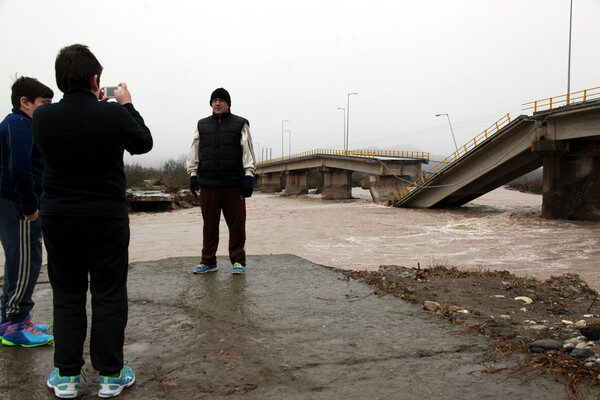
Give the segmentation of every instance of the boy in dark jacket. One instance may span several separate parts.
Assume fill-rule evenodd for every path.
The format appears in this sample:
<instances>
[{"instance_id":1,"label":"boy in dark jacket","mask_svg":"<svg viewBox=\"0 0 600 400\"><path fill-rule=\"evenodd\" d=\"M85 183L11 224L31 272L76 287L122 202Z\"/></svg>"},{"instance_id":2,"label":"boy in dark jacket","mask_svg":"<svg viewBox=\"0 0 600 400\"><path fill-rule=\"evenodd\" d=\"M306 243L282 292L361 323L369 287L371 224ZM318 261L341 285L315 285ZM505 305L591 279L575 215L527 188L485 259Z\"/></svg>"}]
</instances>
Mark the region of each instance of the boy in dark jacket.
<instances>
[{"instance_id":1,"label":"boy in dark jacket","mask_svg":"<svg viewBox=\"0 0 600 400\"><path fill-rule=\"evenodd\" d=\"M32 117L35 109L41 105L51 103L53 96L53 90L33 78L21 77L13 83L11 99L13 107L12 112L0 124L0 239L5 253L4 276L1 303L0 337L4 345L13 346L34 347L47 344L53 340L53 336L44 333L50 328L47 324L33 324L30 313L34 305L32 295L40 272L42 259L41 224L39 217L39 200L42 190L43 161L40 153L33 141L32 132Z\"/></svg>"}]
</instances>

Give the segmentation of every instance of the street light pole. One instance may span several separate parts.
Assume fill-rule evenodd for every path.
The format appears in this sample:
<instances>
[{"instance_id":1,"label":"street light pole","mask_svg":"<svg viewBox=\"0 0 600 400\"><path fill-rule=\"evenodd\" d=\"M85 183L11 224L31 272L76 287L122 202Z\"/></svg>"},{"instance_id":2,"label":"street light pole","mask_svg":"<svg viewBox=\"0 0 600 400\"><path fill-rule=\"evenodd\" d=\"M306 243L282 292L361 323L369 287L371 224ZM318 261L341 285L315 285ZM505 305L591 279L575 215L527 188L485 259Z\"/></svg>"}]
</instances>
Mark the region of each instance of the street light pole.
<instances>
[{"instance_id":1,"label":"street light pole","mask_svg":"<svg viewBox=\"0 0 600 400\"><path fill-rule=\"evenodd\" d=\"M457 155L458 157L458 149L455 138L452 127L449 116L448 114L436 114L436 118L437 117L445 115L447 117L448 121L450 127L453 140L455 145Z\"/></svg>"},{"instance_id":2,"label":"street light pole","mask_svg":"<svg viewBox=\"0 0 600 400\"><path fill-rule=\"evenodd\" d=\"M289 122L289 120L282 120L282 160L284 156L284 122Z\"/></svg>"},{"instance_id":3,"label":"street light pole","mask_svg":"<svg viewBox=\"0 0 600 400\"><path fill-rule=\"evenodd\" d=\"M347 153L349 141L349 120L350 110L349 101L350 95L358 95L358 93L348 93L347 98L347 114L346 133L345 150Z\"/></svg>"},{"instance_id":4,"label":"street light pole","mask_svg":"<svg viewBox=\"0 0 600 400\"><path fill-rule=\"evenodd\" d=\"M344 114L343 115L343 145L345 149L346 130L346 110L345 108L337 107L338 110L343 110Z\"/></svg>"}]
</instances>

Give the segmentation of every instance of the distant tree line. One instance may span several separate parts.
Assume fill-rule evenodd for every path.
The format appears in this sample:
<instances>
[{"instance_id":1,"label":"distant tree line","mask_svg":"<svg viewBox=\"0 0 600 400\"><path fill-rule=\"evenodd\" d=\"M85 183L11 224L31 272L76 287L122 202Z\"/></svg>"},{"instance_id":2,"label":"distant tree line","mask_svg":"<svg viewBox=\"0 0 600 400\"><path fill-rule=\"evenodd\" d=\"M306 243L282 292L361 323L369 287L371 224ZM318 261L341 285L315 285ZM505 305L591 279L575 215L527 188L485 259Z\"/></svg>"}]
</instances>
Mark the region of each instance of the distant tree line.
<instances>
[{"instance_id":1,"label":"distant tree line","mask_svg":"<svg viewBox=\"0 0 600 400\"><path fill-rule=\"evenodd\" d=\"M175 192L188 187L189 177L187 173L186 160L186 155L181 155L176 159L171 159L162 163L159 169L148 167L142 167L139 163L125 164L125 173L128 188L140 188L157 185L164 186L166 192Z\"/></svg>"}]
</instances>

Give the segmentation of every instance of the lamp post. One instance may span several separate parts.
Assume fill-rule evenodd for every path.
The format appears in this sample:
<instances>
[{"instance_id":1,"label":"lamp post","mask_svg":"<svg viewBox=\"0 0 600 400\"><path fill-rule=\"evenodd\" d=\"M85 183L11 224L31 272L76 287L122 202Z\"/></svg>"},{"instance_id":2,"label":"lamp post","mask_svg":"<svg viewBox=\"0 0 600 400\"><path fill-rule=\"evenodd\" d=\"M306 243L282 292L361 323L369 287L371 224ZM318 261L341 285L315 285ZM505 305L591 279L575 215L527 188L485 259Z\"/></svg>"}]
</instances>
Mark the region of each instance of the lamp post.
<instances>
[{"instance_id":1,"label":"lamp post","mask_svg":"<svg viewBox=\"0 0 600 400\"><path fill-rule=\"evenodd\" d=\"M285 132L288 132L288 156L291 156L291 131L289 130L285 130Z\"/></svg>"},{"instance_id":2,"label":"lamp post","mask_svg":"<svg viewBox=\"0 0 600 400\"><path fill-rule=\"evenodd\" d=\"M447 117L448 121L450 127L453 140L455 145L457 155L458 157L458 149L455 138L452 127L449 116L448 114L436 114L436 118L437 117L445 115Z\"/></svg>"},{"instance_id":3,"label":"lamp post","mask_svg":"<svg viewBox=\"0 0 600 400\"><path fill-rule=\"evenodd\" d=\"M345 149L346 128L346 110L345 108L337 107L338 110L343 110L344 114L343 115L343 139L344 143L343 145Z\"/></svg>"},{"instance_id":4,"label":"lamp post","mask_svg":"<svg viewBox=\"0 0 600 400\"><path fill-rule=\"evenodd\" d=\"M289 122L289 120L282 120L282 160L284 156L284 122Z\"/></svg>"},{"instance_id":5,"label":"lamp post","mask_svg":"<svg viewBox=\"0 0 600 400\"><path fill-rule=\"evenodd\" d=\"M570 15L569 36L569 41L568 62L568 73L567 92L567 96L566 100L567 104L568 105L570 101L570 87L571 65L571 42L572 24L573 2L573 0L571 0L570 5Z\"/></svg>"},{"instance_id":6,"label":"lamp post","mask_svg":"<svg viewBox=\"0 0 600 400\"><path fill-rule=\"evenodd\" d=\"M349 118L350 112L349 101L350 95L358 95L358 93L348 93L347 98L347 113L346 132L345 151L349 150L348 149L349 139Z\"/></svg>"}]
</instances>

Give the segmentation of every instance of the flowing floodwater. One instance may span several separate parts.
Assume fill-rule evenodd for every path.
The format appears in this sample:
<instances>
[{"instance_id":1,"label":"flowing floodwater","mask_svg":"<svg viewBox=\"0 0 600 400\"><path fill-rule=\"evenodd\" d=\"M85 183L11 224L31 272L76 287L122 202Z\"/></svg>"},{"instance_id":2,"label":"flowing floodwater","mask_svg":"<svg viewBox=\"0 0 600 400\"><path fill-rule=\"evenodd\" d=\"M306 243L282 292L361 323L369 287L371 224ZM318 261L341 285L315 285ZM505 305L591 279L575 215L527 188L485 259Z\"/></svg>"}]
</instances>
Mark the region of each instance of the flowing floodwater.
<instances>
[{"instance_id":1,"label":"flowing floodwater","mask_svg":"<svg viewBox=\"0 0 600 400\"><path fill-rule=\"evenodd\" d=\"M381 265L395 264L410 267L439 265L504 270L545 279L551 276L566 273L576 273L582 276L591 287L600 290L600 278L597 271L600 258L600 224L592 222L540 219L542 196L521 193L499 188L458 209L413 209L389 207L371 203L368 191L353 189L354 200L324 200L318 195L290 196L256 193L247 202L247 253L251 255L293 254L322 265L352 269L376 269ZM202 233L201 213L199 208L157 213L136 213L131 215L131 230L130 261L146 261L182 256L197 256L201 253ZM223 220L218 255L227 255L228 230Z\"/></svg>"},{"instance_id":2,"label":"flowing floodwater","mask_svg":"<svg viewBox=\"0 0 600 400\"><path fill-rule=\"evenodd\" d=\"M252 255L293 254L322 265L352 269L376 269L381 265L395 264L410 267L438 265L504 270L545 279L551 276L566 273L579 273L593 288L600 289L600 279L596 270L600 256L600 224L591 222L540 219L542 196L522 193L499 188L458 209L413 209L388 207L371 203L368 191L353 189L354 200L324 200L318 195L290 196L256 193L247 202L247 253ZM140 213L131 215L132 235L130 257L133 262L179 256L199 255L201 251L202 229L200 208L195 208L162 213ZM227 255L228 228L222 220L221 239L218 255Z\"/></svg>"}]
</instances>

